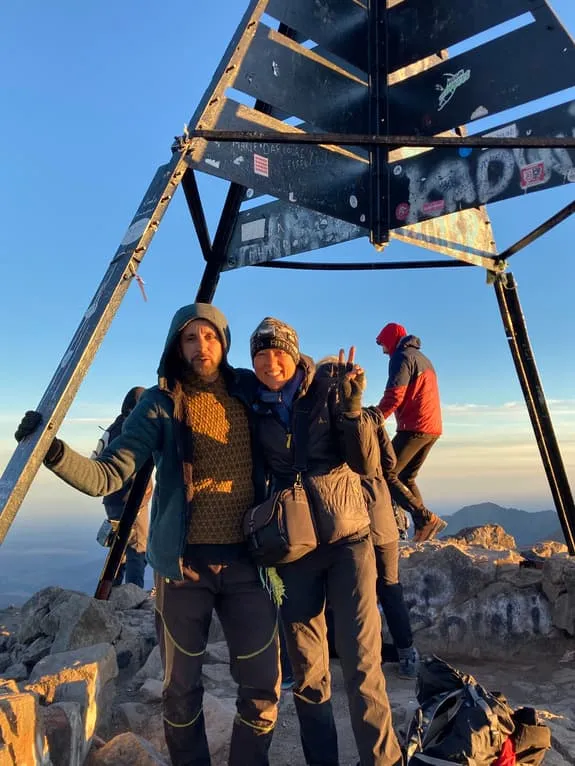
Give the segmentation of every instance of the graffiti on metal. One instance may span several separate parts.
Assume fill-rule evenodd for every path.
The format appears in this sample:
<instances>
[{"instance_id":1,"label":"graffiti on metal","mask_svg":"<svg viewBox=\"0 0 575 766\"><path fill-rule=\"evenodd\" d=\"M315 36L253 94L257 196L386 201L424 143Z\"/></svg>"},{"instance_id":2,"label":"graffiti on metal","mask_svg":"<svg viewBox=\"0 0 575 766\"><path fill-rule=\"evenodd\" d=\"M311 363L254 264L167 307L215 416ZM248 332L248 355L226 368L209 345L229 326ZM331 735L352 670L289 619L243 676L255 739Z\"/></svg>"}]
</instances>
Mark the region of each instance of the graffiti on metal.
<instances>
[{"instance_id":1,"label":"graffiti on metal","mask_svg":"<svg viewBox=\"0 0 575 766\"><path fill-rule=\"evenodd\" d=\"M392 227L415 223L434 217L457 212L469 208L572 182L575 175L575 151L564 149L526 149L493 148L482 150L460 149L437 149L394 163L390 177L393 221ZM530 116L483 134L487 136L521 136L538 135L575 136L575 101Z\"/></svg>"}]
</instances>

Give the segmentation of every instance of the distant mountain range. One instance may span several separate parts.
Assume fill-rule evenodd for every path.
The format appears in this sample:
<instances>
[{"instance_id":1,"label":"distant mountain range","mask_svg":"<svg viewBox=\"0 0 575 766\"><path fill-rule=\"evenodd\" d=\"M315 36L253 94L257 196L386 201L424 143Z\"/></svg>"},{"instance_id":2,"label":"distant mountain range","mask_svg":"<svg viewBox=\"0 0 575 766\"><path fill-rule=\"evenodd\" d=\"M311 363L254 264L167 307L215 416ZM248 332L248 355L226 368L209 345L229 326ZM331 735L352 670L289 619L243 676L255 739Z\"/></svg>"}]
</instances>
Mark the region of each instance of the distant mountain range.
<instances>
[{"instance_id":1,"label":"distant mountain range","mask_svg":"<svg viewBox=\"0 0 575 766\"><path fill-rule=\"evenodd\" d=\"M70 524L69 519L45 528L23 528L16 531L0 549L0 610L11 604L21 604L37 591L49 585L55 585L92 594L95 589L107 552L96 544L94 531L95 523L82 525L78 523ZM530 512L514 508L506 508L489 502L464 507L451 515L443 515L448 525L442 536L448 536L466 527L488 524L498 524L514 537L519 548L528 546L542 540L553 540L564 542L557 515L554 510ZM151 569L146 569L146 587L152 587Z\"/></svg>"},{"instance_id":2,"label":"distant mountain range","mask_svg":"<svg viewBox=\"0 0 575 766\"><path fill-rule=\"evenodd\" d=\"M491 502L466 506L452 514L442 516L449 524L440 537L452 535L464 528L474 526L489 524L497 524L504 528L506 532L514 537L518 548L526 547L543 540L553 540L563 543L565 542L556 511L550 510L535 512L528 512L520 509L503 507Z\"/></svg>"}]
</instances>

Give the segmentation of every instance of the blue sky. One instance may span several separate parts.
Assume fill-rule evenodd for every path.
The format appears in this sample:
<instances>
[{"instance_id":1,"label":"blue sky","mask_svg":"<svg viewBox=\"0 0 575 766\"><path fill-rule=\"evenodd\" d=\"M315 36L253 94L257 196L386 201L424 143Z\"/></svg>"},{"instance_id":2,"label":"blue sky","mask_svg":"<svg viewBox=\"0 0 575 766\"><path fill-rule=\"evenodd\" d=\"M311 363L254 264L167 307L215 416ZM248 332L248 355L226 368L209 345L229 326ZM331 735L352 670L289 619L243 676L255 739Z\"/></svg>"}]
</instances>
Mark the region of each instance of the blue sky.
<instances>
[{"instance_id":1,"label":"blue sky","mask_svg":"<svg viewBox=\"0 0 575 766\"><path fill-rule=\"evenodd\" d=\"M0 468L6 463L13 448L12 433L23 412L37 404L98 285L158 165L169 159L171 142L191 116L246 6L242 0L190 4L177 0L162 6L144 0L110 3L32 2L5 5L0 28L1 167L0 290ZM387 362L373 341L385 322L397 321L422 338L423 348L438 369L446 431L423 470L421 485L429 505L442 512L485 499L535 510L552 506L492 291L480 269L407 272L310 273L244 269L223 275L215 302L228 316L232 330L232 363L249 366L248 337L262 317L271 313L293 324L300 333L302 350L317 358L354 343L370 380L365 401L377 402L385 386ZM97 440L99 428L113 420L125 391L133 385L151 385L172 312L194 299L203 263L181 191L173 202L140 269L149 298L146 304L133 283L60 431L73 446L88 454ZM573 288L575 219L571 219L511 260L535 353L570 477L575 482L575 384ZM500 251L573 199L573 185L491 205L489 211ZM99 503L66 488L42 468L20 514L26 519L76 513L99 515ZM320 260L374 260L375 253L365 239L322 251ZM210 226L215 226L225 188L221 182L202 177L201 188ZM571 34L575 34L575 7L572 0L553 0L552 5ZM385 253L390 260L425 257L425 252L394 242Z\"/></svg>"}]
</instances>

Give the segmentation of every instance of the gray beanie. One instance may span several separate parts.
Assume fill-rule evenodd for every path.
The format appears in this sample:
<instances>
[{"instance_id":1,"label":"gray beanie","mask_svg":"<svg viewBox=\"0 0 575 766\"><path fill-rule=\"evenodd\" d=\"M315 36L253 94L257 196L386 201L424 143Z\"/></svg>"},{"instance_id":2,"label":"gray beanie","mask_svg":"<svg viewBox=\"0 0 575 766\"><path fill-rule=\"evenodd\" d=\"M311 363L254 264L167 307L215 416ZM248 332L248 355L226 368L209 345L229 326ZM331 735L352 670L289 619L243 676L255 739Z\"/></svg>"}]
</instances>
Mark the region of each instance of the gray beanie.
<instances>
[{"instance_id":1,"label":"gray beanie","mask_svg":"<svg viewBox=\"0 0 575 766\"><path fill-rule=\"evenodd\" d=\"M266 317L260 323L254 331L250 339L250 349L252 361L259 351L267 349L279 349L288 353L297 365L300 360L299 341L297 333L291 326L273 317Z\"/></svg>"}]
</instances>

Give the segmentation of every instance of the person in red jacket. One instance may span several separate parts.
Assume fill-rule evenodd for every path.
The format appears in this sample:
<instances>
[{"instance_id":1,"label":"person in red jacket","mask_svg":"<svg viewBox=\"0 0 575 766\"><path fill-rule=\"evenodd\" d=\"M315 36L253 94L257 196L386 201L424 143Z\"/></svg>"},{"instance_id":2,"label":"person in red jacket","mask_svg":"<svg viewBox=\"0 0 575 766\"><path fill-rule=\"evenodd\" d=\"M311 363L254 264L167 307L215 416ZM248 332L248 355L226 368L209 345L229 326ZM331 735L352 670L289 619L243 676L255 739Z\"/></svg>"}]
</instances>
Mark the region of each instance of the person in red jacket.
<instances>
[{"instance_id":1,"label":"person in red jacket","mask_svg":"<svg viewBox=\"0 0 575 766\"><path fill-rule=\"evenodd\" d=\"M421 339L408 334L404 327L395 323L388 323L378 335L375 341L390 358L388 378L384 394L378 406L386 420L395 412L397 424L397 432L392 442L397 458L396 472L400 482L407 486L417 503L402 504L412 515L415 530L414 541L419 542L431 539L446 527L446 522L426 508L415 479L431 449L442 433L441 407L436 373L430 360L420 351Z\"/></svg>"}]
</instances>

